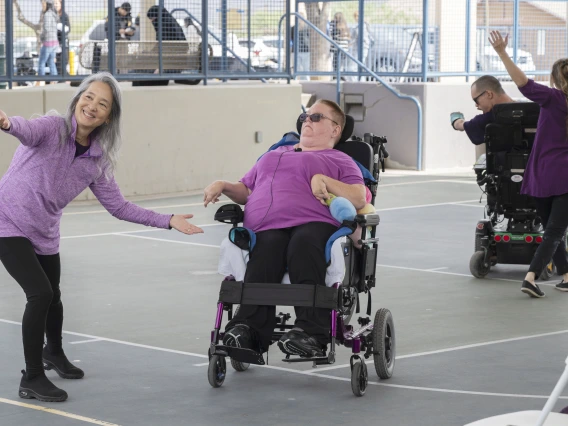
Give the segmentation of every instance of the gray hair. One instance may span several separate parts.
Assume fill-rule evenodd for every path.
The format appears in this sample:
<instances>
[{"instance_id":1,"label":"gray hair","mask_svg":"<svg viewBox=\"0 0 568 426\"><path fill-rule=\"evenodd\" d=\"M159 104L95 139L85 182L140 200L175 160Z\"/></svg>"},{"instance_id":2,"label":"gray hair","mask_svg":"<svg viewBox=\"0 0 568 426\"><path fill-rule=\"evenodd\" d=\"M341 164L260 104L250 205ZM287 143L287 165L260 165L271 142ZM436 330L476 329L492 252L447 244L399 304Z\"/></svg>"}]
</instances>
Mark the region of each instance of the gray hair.
<instances>
[{"instance_id":1,"label":"gray hair","mask_svg":"<svg viewBox=\"0 0 568 426\"><path fill-rule=\"evenodd\" d=\"M98 165L101 172L108 178L112 177L117 163L119 151L122 143L121 130L121 116L122 106L121 91L117 81L109 72L99 72L84 79L81 83L75 95L70 102L66 113L63 117L65 121L65 129L61 134L60 141L61 145L65 145L73 130L72 122L77 104L81 96L93 82L99 82L106 83L110 88L112 92L112 105L108 124L104 124L93 130L92 134L100 146L103 152L102 161Z\"/></svg>"}]
</instances>

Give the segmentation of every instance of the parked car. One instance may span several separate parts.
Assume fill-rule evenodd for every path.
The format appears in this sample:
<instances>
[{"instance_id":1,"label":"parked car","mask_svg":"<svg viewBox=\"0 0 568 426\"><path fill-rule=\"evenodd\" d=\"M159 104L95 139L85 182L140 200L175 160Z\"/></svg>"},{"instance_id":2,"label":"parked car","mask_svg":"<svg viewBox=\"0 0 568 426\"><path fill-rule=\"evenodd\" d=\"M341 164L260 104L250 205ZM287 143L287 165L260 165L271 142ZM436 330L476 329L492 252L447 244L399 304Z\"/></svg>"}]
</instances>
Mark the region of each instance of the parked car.
<instances>
[{"instance_id":1,"label":"parked car","mask_svg":"<svg viewBox=\"0 0 568 426\"><path fill-rule=\"evenodd\" d=\"M506 71L504 64L495 51L492 46L489 45L484 47L482 52L477 56L477 71ZM536 67L533 60L532 55L528 52L518 48L517 53L517 66L530 78L534 78L534 75L530 75L531 71L535 71ZM509 56L513 59L513 49L509 47L505 50ZM511 80L507 74L503 76L496 77L501 80Z\"/></svg>"}]
</instances>

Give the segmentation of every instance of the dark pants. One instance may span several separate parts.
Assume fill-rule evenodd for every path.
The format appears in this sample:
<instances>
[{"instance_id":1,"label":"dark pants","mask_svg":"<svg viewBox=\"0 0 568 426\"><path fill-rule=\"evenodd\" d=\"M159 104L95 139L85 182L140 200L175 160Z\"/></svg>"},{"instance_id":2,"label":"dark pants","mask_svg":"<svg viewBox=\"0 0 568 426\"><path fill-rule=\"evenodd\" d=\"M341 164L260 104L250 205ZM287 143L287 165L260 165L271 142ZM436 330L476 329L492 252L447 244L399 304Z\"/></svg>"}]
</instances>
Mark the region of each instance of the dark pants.
<instances>
[{"instance_id":1,"label":"dark pants","mask_svg":"<svg viewBox=\"0 0 568 426\"><path fill-rule=\"evenodd\" d=\"M251 253L244 280L245 283L272 283L276 285L286 285L280 284L287 269L292 284L302 284L325 285L325 278L327 266L325 259L325 245L330 236L337 230L336 226L318 221L291 228L270 230L258 232L255 247ZM266 351L270 345L272 334L276 325L276 306L241 305L238 312L232 321L227 324L227 330L239 323L245 323L254 330L262 351ZM322 344L328 344L331 322L330 309L295 307L296 319L295 326L301 328L308 334L314 337Z\"/></svg>"},{"instance_id":2,"label":"dark pants","mask_svg":"<svg viewBox=\"0 0 568 426\"><path fill-rule=\"evenodd\" d=\"M50 352L55 353L61 351L62 347L63 306L61 302L60 281L60 259L59 254L51 255L37 255L28 239L21 237L0 238L0 260L10 275L15 279L25 292L27 300L22 323L23 345L27 373L34 375L43 372L42 352L45 332Z\"/></svg>"},{"instance_id":3,"label":"dark pants","mask_svg":"<svg viewBox=\"0 0 568 426\"><path fill-rule=\"evenodd\" d=\"M64 74L68 75L66 67L65 69L61 68L63 67L63 58L65 58L65 66L67 67L68 63L69 65L68 58L68 52L69 51L65 50L61 52L56 54L56 64L58 75L63 76Z\"/></svg>"},{"instance_id":4,"label":"dark pants","mask_svg":"<svg viewBox=\"0 0 568 426\"><path fill-rule=\"evenodd\" d=\"M529 268L529 272L534 272L537 278L552 259L559 274L563 274L568 273L568 256L564 239L568 225L568 193L562 195L544 198L534 198L536 203L538 213L541 218L545 230L544 232L543 241L538 248L532 261Z\"/></svg>"}]
</instances>

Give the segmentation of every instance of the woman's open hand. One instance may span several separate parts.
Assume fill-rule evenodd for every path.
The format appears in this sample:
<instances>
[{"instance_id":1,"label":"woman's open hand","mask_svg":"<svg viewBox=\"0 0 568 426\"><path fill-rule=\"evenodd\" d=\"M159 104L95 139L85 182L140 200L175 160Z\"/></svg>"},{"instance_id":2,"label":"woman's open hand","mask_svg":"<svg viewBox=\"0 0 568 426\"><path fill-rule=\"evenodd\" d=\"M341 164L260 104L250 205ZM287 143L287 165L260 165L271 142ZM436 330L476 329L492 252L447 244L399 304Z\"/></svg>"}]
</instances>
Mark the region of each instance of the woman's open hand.
<instances>
[{"instance_id":1,"label":"woman's open hand","mask_svg":"<svg viewBox=\"0 0 568 426\"><path fill-rule=\"evenodd\" d=\"M508 44L508 34L503 38L500 33L499 31L491 31L490 34L489 41L494 49L498 54L504 53L506 52L506 48Z\"/></svg>"},{"instance_id":2,"label":"woman's open hand","mask_svg":"<svg viewBox=\"0 0 568 426\"><path fill-rule=\"evenodd\" d=\"M4 130L9 130L11 126L11 124L9 120L7 115L1 110L0 111L0 128L2 128Z\"/></svg>"},{"instance_id":3,"label":"woman's open hand","mask_svg":"<svg viewBox=\"0 0 568 426\"><path fill-rule=\"evenodd\" d=\"M173 215L170 221L170 226L180 232L186 234L190 235L199 233L203 233L202 229L186 221L194 216L191 214L186 214L184 215Z\"/></svg>"}]
</instances>

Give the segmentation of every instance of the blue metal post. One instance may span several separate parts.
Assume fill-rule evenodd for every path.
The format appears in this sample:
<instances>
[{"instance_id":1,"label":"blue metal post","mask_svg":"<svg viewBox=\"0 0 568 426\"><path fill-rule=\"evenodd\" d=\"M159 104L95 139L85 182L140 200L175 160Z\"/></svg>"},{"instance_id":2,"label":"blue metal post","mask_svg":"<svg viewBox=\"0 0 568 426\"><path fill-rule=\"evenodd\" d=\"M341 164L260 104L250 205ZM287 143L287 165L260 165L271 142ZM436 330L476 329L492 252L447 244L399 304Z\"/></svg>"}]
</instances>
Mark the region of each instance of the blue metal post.
<instances>
[{"instance_id":1,"label":"blue metal post","mask_svg":"<svg viewBox=\"0 0 568 426\"><path fill-rule=\"evenodd\" d=\"M358 32L358 59L361 63L363 60L363 43L365 27L364 26L364 4L363 0L359 0L359 9ZM362 70L361 67L358 67L358 79L360 80Z\"/></svg>"},{"instance_id":2,"label":"blue metal post","mask_svg":"<svg viewBox=\"0 0 568 426\"><path fill-rule=\"evenodd\" d=\"M208 0L202 0L202 21L201 25L202 39L202 72L204 75L204 79L203 81L204 85L207 85L208 72L209 68L209 56L208 33Z\"/></svg>"},{"instance_id":3,"label":"blue metal post","mask_svg":"<svg viewBox=\"0 0 568 426\"><path fill-rule=\"evenodd\" d=\"M470 21L471 13L471 0L466 0L466 39L465 54L466 82L469 82L470 64L470 52L471 44L470 34L471 26Z\"/></svg>"},{"instance_id":4,"label":"blue metal post","mask_svg":"<svg viewBox=\"0 0 568 426\"><path fill-rule=\"evenodd\" d=\"M278 45L278 52L281 48L285 48L286 65L286 72L288 76L287 80L289 84L291 80L290 77L291 73L290 52L290 45L291 23L291 2L286 0L286 36L282 43Z\"/></svg>"},{"instance_id":5,"label":"blue metal post","mask_svg":"<svg viewBox=\"0 0 568 426\"><path fill-rule=\"evenodd\" d=\"M13 20L12 7L13 9L12 1L5 1L5 26L6 30L5 39L5 59L6 76L9 80L8 81L8 87L12 90L13 67L14 69L13 48Z\"/></svg>"},{"instance_id":6,"label":"blue metal post","mask_svg":"<svg viewBox=\"0 0 568 426\"><path fill-rule=\"evenodd\" d=\"M428 64L428 33L429 31L428 0L423 0L423 23L422 46L422 79L424 83L427 82ZM421 153L419 153L419 157L421 157Z\"/></svg>"},{"instance_id":7,"label":"blue metal post","mask_svg":"<svg viewBox=\"0 0 568 426\"><path fill-rule=\"evenodd\" d=\"M221 0L221 36L222 44L221 42L222 50L222 72L228 72L227 61L227 0ZM227 81L224 78L223 81Z\"/></svg>"},{"instance_id":8,"label":"blue metal post","mask_svg":"<svg viewBox=\"0 0 568 426\"><path fill-rule=\"evenodd\" d=\"M247 71L250 75L251 71L251 0L247 0L247 30L248 62Z\"/></svg>"},{"instance_id":9,"label":"blue metal post","mask_svg":"<svg viewBox=\"0 0 568 426\"><path fill-rule=\"evenodd\" d=\"M115 38L115 15L114 0L108 0L107 4L108 10L108 59L109 71L112 75L116 75Z\"/></svg>"},{"instance_id":10,"label":"blue metal post","mask_svg":"<svg viewBox=\"0 0 568 426\"><path fill-rule=\"evenodd\" d=\"M159 3L158 27L158 36L159 58L159 74L162 75L163 73L163 47L162 43L163 39L163 28L162 11L164 7L164 0L160 0Z\"/></svg>"},{"instance_id":11,"label":"blue metal post","mask_svg":"<svg viewBox=\"0 0 568 426\"><path fill-rule=\"evenodd\" d=\"M295 19L294 32L294 40L293 44L294 52L293 59L294 57L294 77L297 77L298 52L298 44L299 30L298 25L300 21L299 19ZM300 1L296 0L295 5L295 10L298 11L299 2Z\"/></svg>"},{"instance_id":12,"label":"blue metal post","mask_svg":"<svg viewBox=\"0 0 568 426\"><path fill-rule=\"evenodd\" d=\"M518 38L519 30L518 26L519 16L519 0L514 0L514 9L513 32L513 60L516 64L517 62L518 50Z\"/></svg>"}]
</instances>

